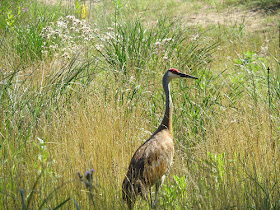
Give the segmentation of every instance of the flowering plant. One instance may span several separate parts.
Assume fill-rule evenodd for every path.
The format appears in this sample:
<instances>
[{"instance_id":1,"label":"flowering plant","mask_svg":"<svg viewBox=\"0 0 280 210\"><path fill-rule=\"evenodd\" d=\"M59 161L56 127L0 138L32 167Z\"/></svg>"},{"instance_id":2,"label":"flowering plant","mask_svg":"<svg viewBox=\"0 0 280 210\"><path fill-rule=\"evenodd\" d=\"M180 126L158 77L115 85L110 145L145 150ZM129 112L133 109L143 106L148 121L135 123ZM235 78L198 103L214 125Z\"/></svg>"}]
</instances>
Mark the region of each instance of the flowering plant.
<instances>
[{"instance_id":1,"label":"flowering plant","mask_svg":"<svg viewBox=\"0 0 280 210\"><path fill-rule=\"evenodd\" d=\"M46 55L53 54L56 56L62 55L63 58L69 59L75 54L79 53L84 48L89 45L89 44L93 39L93 31L85 20L81 20L74 17L76 16L66 16L65 18L63 17L59 18L59 20L55 22L51 22L49 26L42 29L41 34L45 41L43 42L42 49L42 54L46 56Z\"/></svg>"}]
</instances>

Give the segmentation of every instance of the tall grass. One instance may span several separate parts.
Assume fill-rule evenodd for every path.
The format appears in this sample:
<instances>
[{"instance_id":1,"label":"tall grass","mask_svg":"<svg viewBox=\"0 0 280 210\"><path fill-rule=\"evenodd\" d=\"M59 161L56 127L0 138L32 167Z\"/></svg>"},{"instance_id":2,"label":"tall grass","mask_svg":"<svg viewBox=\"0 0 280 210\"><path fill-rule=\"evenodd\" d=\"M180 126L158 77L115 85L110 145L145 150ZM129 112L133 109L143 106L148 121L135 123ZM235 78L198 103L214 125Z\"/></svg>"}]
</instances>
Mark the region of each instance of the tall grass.
<instances>
[{"instance_id":1,"label":"tall grass","mask_svg":"<svg viewBox=\"0 0 280 210\"><path fill-rule=\"evenodd\" d=\"M179 19L173 19L164 8L157 17L157 22L149 22L148 15L142 20L133 14L131 2L99 2L91 8L94 13L84 18L91 29L91 41L72 39L70 49L74 44L80 48L68 57L63 56L66 43L59 39L49 40L50 45L57 44L58 49L49 48L41 32L43 28L57 26L60 16L71 14L82 18L77 2L70 1L53 5L35 1L23 17L22 10L28 2L15 1L14 5L5 0L1 5L2 14L1 19L1 58L0 88L1 98L0 121L1 156L0 177L1 208L6 209L62 208L77 209L91 208L98 209L126 209L121 197L121 184L130 159L135 149L145 141L157 127L162 118L165 99L161 84L162 75L167 68L174 67L200 77L195 83L187 80L175 82L171 87L174 104L174 129L176 153L172 169L160 193L159 209L223 209L228 208L279 209L279 185L279 66L277 40L274 28L265 34L248 32L240 26L183 27ZM93 169L91 182L92 188L80 181L78 172L83 175L88 169ZM139 198L135 208L148 209L148 204ZM145 1L138 5L137 9L147 8L146 4L156 5ZM168 2L168 8L176 9L176 3ZM27 26L25 21L34 17L34 21ZM100 7L107 10L98 17ZM267 67L271 68L268 86ZM74 31L76 39L81 31ZM42 50L48 53L42 57Z\"/></svg>"}]
</instances>

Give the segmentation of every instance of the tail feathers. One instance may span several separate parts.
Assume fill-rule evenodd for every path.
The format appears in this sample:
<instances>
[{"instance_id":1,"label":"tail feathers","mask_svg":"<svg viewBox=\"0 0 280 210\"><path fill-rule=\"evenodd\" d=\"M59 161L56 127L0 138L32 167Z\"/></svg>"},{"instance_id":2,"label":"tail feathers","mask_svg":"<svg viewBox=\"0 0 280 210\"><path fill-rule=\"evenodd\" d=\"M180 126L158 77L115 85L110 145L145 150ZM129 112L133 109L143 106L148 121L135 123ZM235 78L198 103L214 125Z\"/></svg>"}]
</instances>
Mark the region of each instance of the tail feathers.
<instances>
[{"instance_id":1,"label":"tail feathers","mask_svg":"<svg viewBox=\"0 0 280 210\"><path fill-rule=\"evenodd\" d=\"M133 209L134 204L136 199L136 194L134 190L134 186L133 185L128 177L125 177L124 182L123 180L122 191L122 195L123 199L127 204L129 209Z\"/></svg>"},{"instance_id":2,"label":"tail feathers","mask_svg":"<svg viewBox=\"0 0 280 210\"><path fill-rule=\"evenodd\" d=\"M134 204L138 195L140 194L143 199L148 200L147 191L145 186L140 179L131 181L132 180L127 177L125 177L122 187L122 195L123 199L127 204L129 209L133 209Z\"/></svg>"},{"instance_id":3,"label":"tail feathers","mask_svg":"<svg viewBox=\"0 0 280 210\"><path fill-rule=\"evenodd\" d=\"M135 185L135 191L137 191L137 195L140 194L143 199L147 201L148 201L148 197L147 190L145 186L141 180L136 180Z\"/></svg>"}]
</instances>

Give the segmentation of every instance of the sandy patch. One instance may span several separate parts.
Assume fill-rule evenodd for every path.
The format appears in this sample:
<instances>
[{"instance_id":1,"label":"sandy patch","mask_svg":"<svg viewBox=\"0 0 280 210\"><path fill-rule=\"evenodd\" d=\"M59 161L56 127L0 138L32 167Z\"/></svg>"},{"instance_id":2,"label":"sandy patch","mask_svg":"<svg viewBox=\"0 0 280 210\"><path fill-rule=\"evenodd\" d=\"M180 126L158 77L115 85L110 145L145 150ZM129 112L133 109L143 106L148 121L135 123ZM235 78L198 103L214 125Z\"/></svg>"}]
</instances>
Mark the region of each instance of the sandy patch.
<instances>
[{"instance_id":1,"label":"sandy patch","mask_svg":"<svg viewBox=\"0 0 280 210\"><path fill-rule=\"evenodd\" d=\"M183 19L186 20L188 25L199 25L204 26L221 24L224 25L232 26L236 24L238 25L243 24L244 27L249 31L254 32L252 31L266 30L268 27L277 26L277 22L275 20L275 23L270 23L266 20L266 16L262 13L258 11L247 10L245 11L238 8L231 8L221 12L214 12L210 10L205 9L201 9L198 13L193 14L185 15Z\"/></svg>"}]
</instances>

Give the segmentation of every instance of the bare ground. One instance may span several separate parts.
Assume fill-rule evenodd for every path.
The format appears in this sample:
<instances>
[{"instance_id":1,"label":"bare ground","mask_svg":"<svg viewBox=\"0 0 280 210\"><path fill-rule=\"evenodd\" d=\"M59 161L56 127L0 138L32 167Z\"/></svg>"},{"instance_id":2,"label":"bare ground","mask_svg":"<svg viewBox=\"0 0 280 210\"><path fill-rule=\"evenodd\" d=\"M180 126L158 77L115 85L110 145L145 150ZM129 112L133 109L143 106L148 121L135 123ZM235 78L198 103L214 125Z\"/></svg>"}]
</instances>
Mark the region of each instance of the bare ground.
<instances>
[{"instance_id":1,"label":"bare ground","mask_svg":"<svg viewBox=\"0 0 280 210\"><path fill-rule=\"evenodd\" d=\"M236 7L230 8L220 12L214 12L213 9L207 7L202 9L197 13L184 15L184 19L188 25L199 25L204 26L220 24L225 25L232 26L236 24L238 25L242 24L247 30L252 32L261 30L265 31L270 27L277 27L277 22L275 17L271 18L267 15L261 12L262 11L244 10Z\"/></svg>"}]
</instances>

